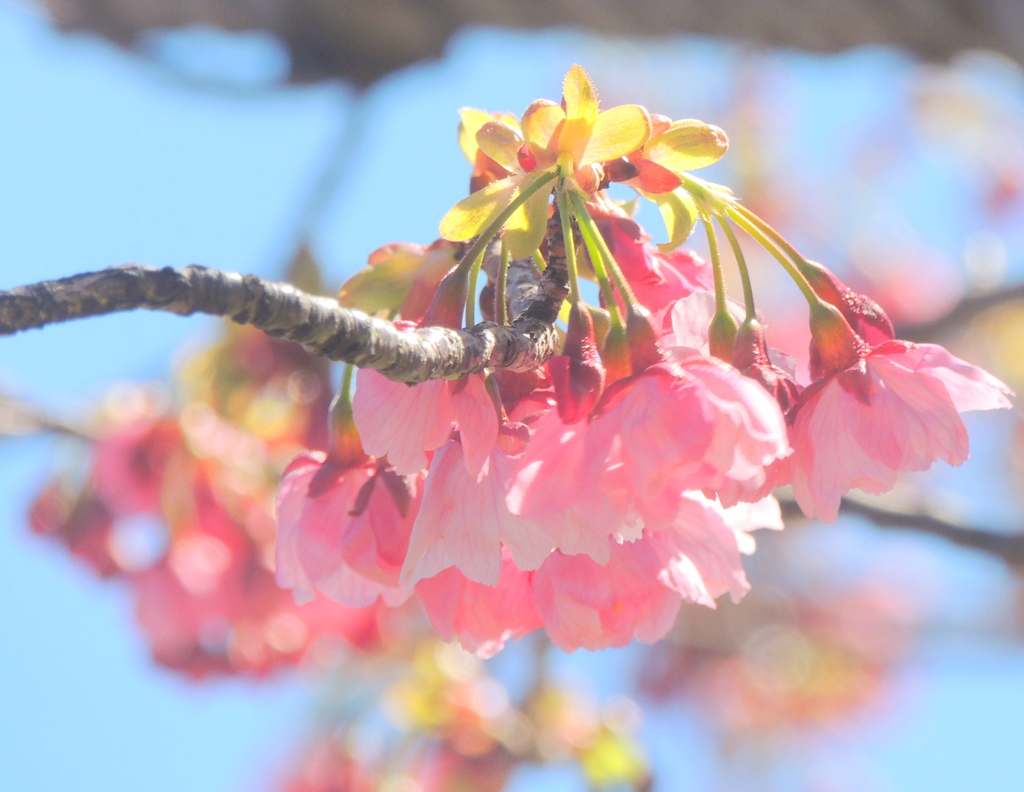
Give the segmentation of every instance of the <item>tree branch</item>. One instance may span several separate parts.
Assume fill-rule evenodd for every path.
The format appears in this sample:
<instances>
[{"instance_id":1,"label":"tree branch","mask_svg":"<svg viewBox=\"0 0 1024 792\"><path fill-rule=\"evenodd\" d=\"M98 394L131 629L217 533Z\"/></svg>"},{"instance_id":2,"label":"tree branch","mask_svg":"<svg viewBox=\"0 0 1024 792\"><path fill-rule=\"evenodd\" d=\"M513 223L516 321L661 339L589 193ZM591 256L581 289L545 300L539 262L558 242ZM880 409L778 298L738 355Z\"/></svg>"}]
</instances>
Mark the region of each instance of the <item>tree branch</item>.
<instances>
[{"instance_id":1,"label":"tree branch","mask_svg":"<svg viewBox=\"0 0 1024 792\"><path fill-rule=\"evenodd\" d=\"M999 558L1012 567L1024 566L1024 533L1006 533L974 527L938 517L925 511L903 511L881 507L858 499L844 498L841 503L840 514L864 517L880 528L908 529L940 537L959 546L981 551ZM788 520L804 518L794 500L780 498L784 516Z\"/></svg>"},{"instance_id":2,"label":"tree branch","mask_svg":"<svg viewBox=\"0 0 1024 792\"><path fill-rule=\"evenodd\" d=\"M391 323L339 305L331 298L310 295L292 286L193 265L182 270L127 265L0 292L0 336L65 321L142 308L186 315L201 313L226 317L240 324L250 324L274 336L298 342L314 354L376 370L393 380L412 383L433 379L455 379L491 367L523 371L539 367L558 350L558 338L552 325L565 292L564 273L551 267L542 276L537 294L518 318L507 328L486 321L467 331L433 327L402 331Z\"/></svg>"},{"instance_id":3,"label":"tree branch","mask_svg":"<svg viewBox=\"0 0 1024 792\"><path fill-rule=\"evenodd\" d=\"M962 327L981 314L991 309L1007 303L1024 300L1024 282L980 294L967 296L948 312L929 322L898 327L898 337L920 342L939 337L948 331Z\"/></svg>"},{"instance_id":4,"label":"tree branch","mask_svg":"<svg viewBox=\"0 0 1024 792\"><path fill-rule=\"evenodd\" d=\"M461 0L387 0L383 4L343 3L332 0L42 0L60 30L92 30L127 47L139 49L145 32L207 24L230 30L265 30L279 38L291 52L291 80L304 81L340 77L365 86L391 72L415 62L442 56L450 38L461 29L485 26L532 30L571 26L611 36L658 37L686 34L713 35L757 44L833 52L857 46L882 44L901 47L929 59L943 60L966 49L993 49L1019 61L1024 60L1024 6L1015 0L825 0L811 3L804 0L721 0L711 3L700 0L577 0L468 3Z\"/></svg>"},{"instance_id":5,"label":"tree branch","mask_svg":"<svg viewBox=\"0 0 1024 792\"><path fill-rule=\"evenodd\" d=\"M22 436L45 432L80 437L90 437L89 433L83 427L49 414L38 408L20 399L0 392L0 438Z\"/></svg>"}]
</instances>

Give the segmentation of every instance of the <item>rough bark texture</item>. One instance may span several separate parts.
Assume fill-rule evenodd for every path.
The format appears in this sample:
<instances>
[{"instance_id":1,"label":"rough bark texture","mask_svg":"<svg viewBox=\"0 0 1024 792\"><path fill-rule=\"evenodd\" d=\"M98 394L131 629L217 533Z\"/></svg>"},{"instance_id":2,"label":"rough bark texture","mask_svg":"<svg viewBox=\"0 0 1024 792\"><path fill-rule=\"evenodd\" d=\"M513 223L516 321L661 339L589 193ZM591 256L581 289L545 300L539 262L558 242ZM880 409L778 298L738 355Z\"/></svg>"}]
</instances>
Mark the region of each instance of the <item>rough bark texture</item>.
<instances>
[{"instance_id":1,"label":"rough bark texture","mask_svg":"<svg viewBox=\"0 0 1024 792\"><path fill-rule=\"evenodd\" d=\"M484 321L467 332L433 327L401 332L390 323L341 306L333 299L304 293L291 285L266 281L261 278L194 266L180 270L129 265L0 292L0 336L59 322L142 308L186 315L201 313L226 317L240 324L251 324L274 336L298 342L315 354L377 370L393 380L413 383L437 378L456 379L491 366L521 371L537 368L558 350L558 336L547 317L556 315L565 291L564 274L549 266L541 279L539 291L523 312L508 328Z\"/></svg>"},{"instance_id":2,"label":"rough bark texture","mask_svg":"<svg viewBox=\"0 0 1024 792\"><path fill-rule=\"evenodd\" d=\"M305 81L340 77L364 86L403 66L440 56L451 36L464 27L483 25L533 30L567 25L616 36L662 37L690 33L727 37L767 45L831 52L862 45L883 44L901 47L927 59L942 60L966 49L993 49L1024 63L1024 3L1015 0L745 0L514 0L298 0L42 0L57 25L62 29L95 31L127 47L135 46L146 31L204 24L234 30L266 30L278 36L291 51L294 80Z\"/></svg>"}]
</instances>

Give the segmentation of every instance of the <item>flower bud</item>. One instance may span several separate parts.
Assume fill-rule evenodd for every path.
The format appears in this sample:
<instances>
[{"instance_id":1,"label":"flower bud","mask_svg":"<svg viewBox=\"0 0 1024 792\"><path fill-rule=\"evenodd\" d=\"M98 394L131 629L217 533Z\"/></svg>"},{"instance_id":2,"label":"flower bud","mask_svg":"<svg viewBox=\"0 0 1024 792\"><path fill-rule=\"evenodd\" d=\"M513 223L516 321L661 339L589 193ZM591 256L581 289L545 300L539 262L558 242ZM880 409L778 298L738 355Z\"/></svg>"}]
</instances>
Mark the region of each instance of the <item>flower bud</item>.
<instances>
[{"instance_id":1,"label":"flower bud","mask_svg":"<svg viewBox=\"0 0 1024 792\"><path fill-rule=\"evenodd\" d=\"M853 330L850 325L837 308L826 302L819 302L811 306L810 316L812 365L812 375L817 379L829 374L849 368L857 363L868 351L865 343Z\"/></svg>"},{"instance_id":2,"label":"flower bud","mask_svg":"<svg viewBox=\"0 0 1024 792\"><path fill-rule=\"evenodd\" d=\"M769 357L763 326L756 319L750 318L741 324L736 334L732 364L742 374L760 383L777 401L784 415L788 414L796 402L801 389L790 374L772 363Z\"/></svg>"},{"instance_id":3,"label":"flower bud","mask_svg":"<svg viewBox=\"0 0 1024 792\"><path fill-rule=\"evenodd\" d=\"M819 298L839 309L853 330L857 333L872 347L895 338L893 324L882 308L870 298L851 289L826 268L816 262L804 261L799 263L799 268Z\"/></svg>"},{"instance_id":4,"label":"flower bud","mask_svg":"<svg viewBox=\"0 0 1024 792\"><path fill-rule=\"evenodd\" d=\"M463 325L464 310L469 290L469 267L459 264L452 268L444 277L439 284L433 298L420 323L421 327L439 326L459 330Z\"/></svg>"},{"instance_id":5,"label":"flower bud","mask_svg":"<svg viewBox=\"0 0 1024 792\"><path fill-rule=\"evenodd\" d=\"M711 355L726 362L732 362L738 327L735 317L727 310L717 310L712 319L709 326L708 337Z\"/></svg>"},{"instance_id":6,"label":"flower bud","mask_svg":"<svg viewBox=\"0 0 1024 792\"><path fill-rule=\"evenodd\" d=\"M657 341L657 333L650 320L650 315L630 307L627 313L627 332L629 353L632 373L636 374L651 366L665 362L665 357Z\"/></svg>"},{"instance_id":7,"label":"flower bud","mask_svg":"<svg viewBox=\"0 0 1024 792\"><path fill-rule=\"evenodd\" d=\"M626 328L621 325L613 325L607 334L601 353L601 358L606 371L606 384L610 384L618 380L629 377L632 373L632 367L630 361L630 348Z\"/></svg>"},{"instance_id":8,"label":"flower bud","mask_svg":"<svg viewBox=\"0 0 1024 792\"><path fill-rule=\"evenodd\" d=\"M328 458L331 463L340 467L353 467L362 463L367 459L359 434L354 422L351 399L346 393L339 393L331 407L330 436Z\"/></svg>"},{"instance_id":9,"label":"flower bud","mask_svg":"<svg viewBox=\"0 0 1024 792\"><path fill-rule=\"evenodd\" d=\"M605 371L598 354L594 327L591 315L584 303L578 302L571 306L568 323L568 330L563 354L549 360L549 369L556 397L558 411L563 423L570 424L580 421L590 413L600 398L605 384Z\"/></svg>"}]
</instances>

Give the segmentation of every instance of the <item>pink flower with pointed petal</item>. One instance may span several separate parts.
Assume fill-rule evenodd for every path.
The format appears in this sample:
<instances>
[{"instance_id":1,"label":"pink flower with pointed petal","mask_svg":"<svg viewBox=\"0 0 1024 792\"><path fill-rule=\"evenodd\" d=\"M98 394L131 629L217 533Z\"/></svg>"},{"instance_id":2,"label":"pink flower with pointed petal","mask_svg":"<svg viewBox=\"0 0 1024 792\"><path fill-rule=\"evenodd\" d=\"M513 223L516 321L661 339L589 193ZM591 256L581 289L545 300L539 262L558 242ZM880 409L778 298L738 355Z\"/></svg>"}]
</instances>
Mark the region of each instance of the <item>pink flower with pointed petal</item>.
<instances>
[{"instance_id":1,"label":"pink flower with pointed petal","mask_svg":"<svg viewBox=\"0 0 1024 792\"><path fill-rule=\"evenodd\" d=\"M625 479L639 515L651 526L673 518L672 507L679 491L697 489L710 493L741 491L757 491L766 481L766 466L790 453L779 405L758 385L726 365L710 359L696 356L683 360L681 365L658 364L609 388L588 433L587 456L592 459L606 459L616 446L620 449Z\"/></svg>"},{"instance_id":2,"label":"pink flower with pointed petal","mask_svg":"<svg viewBox=\"0 0 1024 792\"><path fill-rule=\"evenodd\" d=\"M393 381L370 369L360 369L357 376L357 388L353 401L353 416L367 454L380 458L386 456L396 472L405 475L419 472L428 465L427 453L436 450L448 440L453 422L458 422L464 439L465 463L471 475L478 476L496 440L499 426L496 409L488 393L483 374L474 374L457 381L434 380L411 386Z\"/></svg>"},{"instance_id":3,"label":"pink flower with pointed petal","mask_svg":"<svg viewBox=\"0 0 1024 792\"><path fill-rule=\"evenodd\" d=\"M952 465L960 465L969 457L969 440L960 411L1009 408L1010 389L986 372L957 358L938 345L890 341L878 345L851 368L833 374L805 389L797 405L791 431L794 452L790 464L795 497L806 515L830 522L836 519L841 497L853 487L874 494L886 493L895 485L899 472L923 470L940 458Z\"/></svg>"},{"instance_id":4,"label":"pink flower with pointed petal","mask_svg":"<svg viewBox=\"0 0 1024 792\"><path fill-rule=\"evenodd\" d=\"M277 579L280 586L292 589L297 602L312 600L316 590L349 607L366 607L382 597L390 606L401 603L409 594L399 586L399 574L407 551L418 504L418 482L405 480L373 459L348 468L330 463L322 452L310 452L299 456L285 471L278 496Z\"/></svg>"},{"instance_id":5,"label":"pink flower with pointed petal","mask_svg":"<svg viewBox=\"0 0 1024 792\"><path fill-rule=\"evenodd\" d=\"M771 497L760 503L729 510L695 492L682 494L674 522L657 531L646 531L638 541L612 544L608 562L602 566L586 555L567 555L556 551L534 575L533 587L539 613L554 644L569 652L581 647L591 650L625 645L635 638L649 644L661 639L672 626L683 600L715 609L715 599L727 593L737 603L750 588L741 563L741 554L751 529L781 525L777 504Z\"/></svg>"},{"instance_id":6,"label":"pink flower with pointed petal","mask_svg":"<svg viewBox=\"0 0 1024 792\"><path fill-rule=\"evenodd\" d=\"M513 462L497 444L493 447L478 477L471 476L462 462L462 442L456 435L435 454L429 470L421 507L415 522L401 578L404 584L410 585L452 566L456 567L471 580L489 586L497 585L501 573L502 545L507 545L520 569L536 569L552 550L553 544L536 522L511 513L506 504L506 493L514 473Z\"/></svg>"},{"instance_id":7,"label":"pink flower with pointed petal","mask_svg":"<svg viewBox=\"0 0 1024 792\"><path fill-rule=\"evenodd\" d=\"M528 449L517 462L515 476L510 484L506 500L511 512L528 518L540 524L557 549L568 555L585 553L600 564L606 564L610 557L610 539L615 536L628 539L638 539L643 526L634 515L624 516L629 511L628 494L622 480L614 482L614 471L621 471L621 461L613 454L601 459L588 455L586 439L590 423L564 424L556 410L551 410L534 424Z\"/></svg>"},{"instance_id":8,"label":"pink flower with pointed petal","mask_svg":"<svg viewBox=\"0 0 1024 792\"><path fill-rule=\"evenodd\" d=\"M641 541L612 546L609 563L602 566L586 555L566 555L556 551L534 574L533 588L536 604L550 638L555 645L568 652L581 648L592 650L625 646L635 637L648 644L662 638L673 625L681 605L681 595L660 579L665 568L663 557L649 540Z\"/></svg>"},{"instance_id":9,"label":"pink flower with pointed petal","mask_svg":"<svg viewBox=\"0 0 1024 792\"><path fill-rule=\"evenodd\" d=\"M507 639L517 639L543 625L534 603L531 585L533 573L520 570L515 564L510 553L505 549L502 554L499 580L494 587L472 581L454 567L449 567L433 577L419 581L414 589L431 623L441 636L447 640L456 638L464 649L484 658L491 657L502 649Z\"/></svg>"},{"instance_id":10,"label":"pink flower with pointed petal","mask_svg":"<svg viewBox=\"0 0 1024 792\"><path fill-rule=\"evenodd\" d=\"M175 421L148 417L118 427L96 444L96 455L93 473L97 492L116 515L126 515L159 511L165 471L169 461L176 453L180 453L184 443L180 428Z\"/></svg>"},{"instance_id":11,"label":"pink flower with pointed petal","mask_svg":"<svg viewBox=\"0 0 1024 792\"><path fill-rule=\"evenodd\" d=\"M759 515L745 516L732 516L717 503L704 497L699 493L686 493L681 500L678 514L674 522L664 530L653 533L651 539L669 561L663 573L685 600L715 608L715 599L729 592L733 603L738 602L750 589L741 561L740 533L732 524L739 523L751 529L758 527Z\"/></svg>"},{"instance_id":12,"label":"pink flower with pointed petal","mask_svg":"<svg viewBox=\"0 0 1024 792\"><path fill-rule=\"evenodd\" d=\"M638 538L644 525L655 530L675 520L684 490L704 489L712 496L720 493L729 506L742 499L759 500L770 486L768 467L789 452L785 424L776 402L756 383L723 364L694 356L681 365L659 364L612 386L589 421L565 425L554 410L535 422L529 447L520 459L506 499L511 511L538 522L559 550L567 554L585 553L600 564L607 563L611 539L631 541Z\"/></svg>"}]
</instances>

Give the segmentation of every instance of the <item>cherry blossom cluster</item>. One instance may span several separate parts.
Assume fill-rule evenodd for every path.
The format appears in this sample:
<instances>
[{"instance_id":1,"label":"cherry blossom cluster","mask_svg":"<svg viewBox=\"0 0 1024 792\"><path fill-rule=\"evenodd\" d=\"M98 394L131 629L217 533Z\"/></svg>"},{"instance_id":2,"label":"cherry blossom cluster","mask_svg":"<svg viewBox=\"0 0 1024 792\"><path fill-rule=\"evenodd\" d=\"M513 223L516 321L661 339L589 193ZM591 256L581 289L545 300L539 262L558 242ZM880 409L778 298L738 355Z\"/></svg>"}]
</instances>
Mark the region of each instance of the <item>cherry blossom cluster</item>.
<instances>
[{"instance_id":1,"label":"cherry blossom cluster","mask_svg":"<svg viewBox=\"0 0 1024 792\"><path fill-rule=\"evenodd\" d=\"M697 120L671 120L633 104L602 110L584 70L574 66L566 76L562 103L538 100L520 117L464 109L459 142L472 165L471 193L443 216L440 240L426 248L396 244L383 249L341 291L343 303L394 319L404 328L474 326L478 302L486 320L509 323L508 282L510 266L565 272L564 348L542 368L524 373L496 370L409 386L367 369L348 372L333 411L330 449L302 454L286 471L278 498L277 580L302 602L320 593L351 607L394 606L416 597L439 634L487 657L509 640L543 627L554 644L567 651L658 641L671 628L683 601L712 607L725 593L738 601L749 588L740 557L754 550L753 529L783 527L772 489L789 484L807 516L835 521L842 496L853 488L876 494L892 489L901 471L923 470L939 459L958 466L969 456L962 411L1009 407L1009 390L995 378L935 345L900 341L881 308L796 251L775 229L740 204L728 189L689 174L722 158L729 145L724 131ZM768 249L807 299L811 332L811 382L799 382L785 355L769 349L736 230ZM669 241L657 246L605 189L621 182L661 209ZM728 241L743 287L742 305L726 298L719 233ZM710 263L679 247L697 225L708 235ZM580 279L596 281L599 305L583 300ZM480 271L489 279L477 298Z\"/></svg>"},{"instance_id":2,"label":"cherry blossom cluster","mask_svg":"<svg viewBox=\"0 0 1024 792\"><path fill-rule=\"evenodd\" d=\"M275 340L251 328L234 327L226 339L187 363L174 403L163 393L139 387L120 387L109 397L93 427L94 441L84 447L86 465L74 465L47 484L31 508L30 521L35 532L58 541L101 577L121 582L133 601L136 617L155 662L193 678L219 674L261 675L300 662L319 647L338 645L378 652L383 632L379 608L356 610L322 597L300 606L276 584L274 573L275 524L273 502L276 483L287 460L303 447L324 447L327 437L326 417L331 395L327 365L295 345Z\"/></svg>"}]
</instances>

